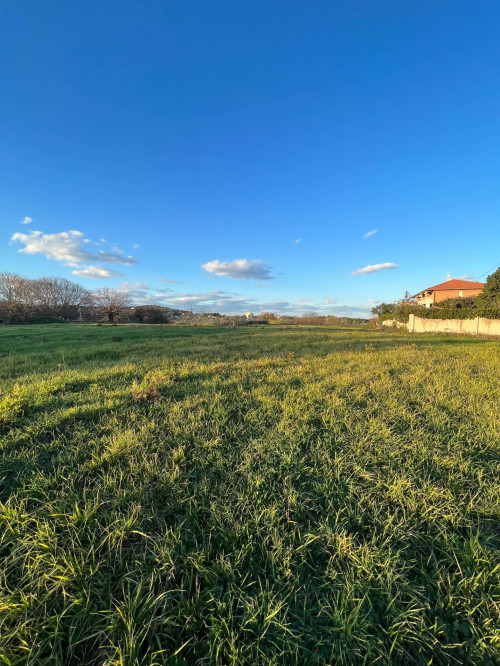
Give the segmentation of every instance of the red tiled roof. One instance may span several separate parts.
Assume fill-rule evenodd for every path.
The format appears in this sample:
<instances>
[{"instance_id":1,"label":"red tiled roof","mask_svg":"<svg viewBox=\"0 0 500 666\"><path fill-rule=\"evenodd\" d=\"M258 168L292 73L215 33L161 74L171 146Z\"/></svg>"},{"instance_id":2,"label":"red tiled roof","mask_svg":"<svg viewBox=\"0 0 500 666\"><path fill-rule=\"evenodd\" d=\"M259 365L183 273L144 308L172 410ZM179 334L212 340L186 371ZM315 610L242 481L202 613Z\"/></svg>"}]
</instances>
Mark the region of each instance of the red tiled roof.
<instances>
[{"instance_id":1,"label":"red tiled roof","mask_svg":"<svg viewBox=\"0 0 500 666\"><path fill-rule=\"evenodd\" d=\"M481 289L484 287L484 283L480 282L460 280L458 279L452 279L447 281L427 288L421 291L434 291L451 290L455 289L459 290L476 289Z\"/></svg>"}]
</instances>

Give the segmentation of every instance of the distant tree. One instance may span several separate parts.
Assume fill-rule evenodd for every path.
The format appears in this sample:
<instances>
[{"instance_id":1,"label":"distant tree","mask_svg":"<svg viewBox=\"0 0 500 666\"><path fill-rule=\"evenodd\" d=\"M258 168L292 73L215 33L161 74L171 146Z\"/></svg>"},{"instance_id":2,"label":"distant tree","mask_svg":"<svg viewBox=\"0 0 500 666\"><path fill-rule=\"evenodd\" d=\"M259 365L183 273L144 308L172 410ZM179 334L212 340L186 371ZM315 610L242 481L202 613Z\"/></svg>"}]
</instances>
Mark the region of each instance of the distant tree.
<instances>
[{"instance_id":1,"label":"distant tree","mask_svg":"<svg viewBox=\"0 0 500 666\"><path fill-rule=\"evenodd\" d=\"M258 318L262 320L265 320L269 322L272 321L277 320L281 317L275 313L271 312L262 312L258 314Z\"/></svg>"},{"instance_id":2,"label":"distant tree","mask_svg":"<svg viewBox=\"0 0 500 666\"><path fill-rule=\"evenodd\" d=\"M113 323L118 316L122 313L125 308L129 306L129 298L128 294L117 289L107 288L102 288L93 291L91 294L91 303L100 313L108 318L109 323Z\"/></svg>"},{"instance_id":3,"label":"distant tree","mask_svg":"<svg viewBox=\"0 0 500 666\"><path fill-rule=\"evenodd\" d=\"M416 299L412 296L408 290L406 290L402 298L398 302L398 304L411 304L416 303Z\"/></svg>"},{"instance_id":4,"label":"distant tree","mask_svg":"<svg viewBox=\"0 0 500 666\"><path fill-rule=\"evenodd\" d=\"M152 324L170 323L172 320L172 314L170 309L155 305L142 305L134 307L134 317L138 322Z\"/></svg>"},{"instance_id":5,"label":"distant tree","mask_svg":"<svg viewBox=\"0 0 500 666\"><path fill-rule=\"evenodd\" d=\"M73 319L77 317L79 307L88 304L89 300L89 293L85 288L78 284L70 281L65 278L55 277L48 278L44 277L35 281L35 289L37 309L41 315L61 317L65 320Z\"/></svg>"},{"instance_id":6,"label":"distant tree","mask_svg":"<svg viewBox=\"0 0 500 666\"><path fill-rule=\"evenodd\" d=\"M20 293L20 284L23 279L20 275L7 272L0 272L0 301L3 307L7 311L11 311L15 306L19 299Z\"/></svg>"},{"instance_id":7,"label":"distant tree","mask_svg":"<svg viewBox=\"0 0 500 666\"><path fill-rule=\"evenodd\" d=\"M380 303L371 309L372 314L378 317L392 313L396 307L396 304Z\"/></svg>"},{"instance_id":8,"label":"distant tree","mask_svg":"<svg viewBox=\"0 0 500 666\"><path fill-rule=\"evenodd\" d=\"M495 272L488 276L486 283L481 293L477 297L477 304L479 308L483 313L495 316L500 315L500 267Z\"/></svg>"},{"instance_id":9,"label":"distant tree","mask_svg":"<svg viewBox=\"0 0 500 666\"><path fill-rule=\"evenodd\" d=\"M17 274L6 272L0 273L0 308L9 321L22 321L29 320L33 313L35 298L34 281Z\"/></svg>"}]
</instances>

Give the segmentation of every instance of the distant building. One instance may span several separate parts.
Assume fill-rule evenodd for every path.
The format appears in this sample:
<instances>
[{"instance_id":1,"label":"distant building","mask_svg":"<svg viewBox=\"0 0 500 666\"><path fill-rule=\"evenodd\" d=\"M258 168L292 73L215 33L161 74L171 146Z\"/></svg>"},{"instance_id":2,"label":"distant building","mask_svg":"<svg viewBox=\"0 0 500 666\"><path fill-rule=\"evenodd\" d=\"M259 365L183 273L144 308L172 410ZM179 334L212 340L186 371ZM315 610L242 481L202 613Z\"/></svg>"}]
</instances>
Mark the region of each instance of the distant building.
<instances>
[{"instance_id":1,"label":"distant building","mask_svg":"<svg viewBox=\"0 0 500 666\"><path fill-rule=\"evenodd\" d=\"M253 319L254 316L252 312L247 312L246 314L246 318L249 319Z\"/></svg>"},{"instance_id":2,"label":"distant building","mask_svg":"<svg viewBox=\"0 0 500 666\"><path fill-rule=\"evenodd\" d=\"M484 283L455 279L451 279L447 281L425 289L415 295L418 304L429 308L443 300L450 298L472 297L480 294L484 286Z\"/></svg>"}]
</instances>

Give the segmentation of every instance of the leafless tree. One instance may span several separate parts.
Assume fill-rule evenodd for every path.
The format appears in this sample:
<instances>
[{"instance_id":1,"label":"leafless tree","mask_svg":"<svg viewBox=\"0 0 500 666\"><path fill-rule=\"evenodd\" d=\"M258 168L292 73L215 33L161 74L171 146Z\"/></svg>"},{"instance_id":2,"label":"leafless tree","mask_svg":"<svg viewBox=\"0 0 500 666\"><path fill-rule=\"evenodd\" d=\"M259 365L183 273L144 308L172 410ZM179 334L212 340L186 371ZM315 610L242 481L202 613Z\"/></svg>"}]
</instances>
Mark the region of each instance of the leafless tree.
<instances>
[{"instance_id":1,"label":"leafless tree","mask_svg":"<svg viewBox=\"0 0 500 666\"><path fill-rule=\"evenodd\" d=\"M102 288L96 290L91 293L91 303L97 310L99 312L107 317L109 322L113 323L123 310L131 304L127 293L117 289L107 288Z\"/></svg>"},{"instance_id":2,"label":"leafless tree","mask_svg":"<svg viewBox=\"0 0 500 666\"><path fill-rule=\"evenodd\" d=\"M64 278L56 277L49 278L43 277L36 281L35 287L37 304L40 314L61 317L65 320L76 318L80 306L88 304L89 300L89 293L85 288L78 284L70 281Z\"/></svg>"},{"instance_id":3,"label":"leafless tree","mask_svg":"<svg viewBox=\"0 0 500 666\"><path fill-rule=\"evenodd\" d=\"M3 271L0 275L0 308L8 320L21 320L29 318L33 312L34 304L34 281L19 275Z\"/></svg>"}]
</instances>

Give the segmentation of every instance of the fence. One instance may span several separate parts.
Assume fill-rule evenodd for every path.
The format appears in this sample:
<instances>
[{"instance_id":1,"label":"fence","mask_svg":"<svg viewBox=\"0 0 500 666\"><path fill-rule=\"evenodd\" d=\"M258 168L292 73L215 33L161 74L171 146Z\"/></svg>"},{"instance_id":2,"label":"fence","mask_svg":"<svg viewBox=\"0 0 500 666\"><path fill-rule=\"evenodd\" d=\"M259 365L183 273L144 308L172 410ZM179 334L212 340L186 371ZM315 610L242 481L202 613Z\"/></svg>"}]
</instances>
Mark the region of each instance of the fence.
<instances>
[{"instance_id":1,"label":"fence","mask_svg":"<svg viewBox=\"0 0 500 666\"><path fill-rule=\"evenodd\" d=\"M488 319L480 317L473 319L466 319L462 320L452 319L426 319L410 314L407 326L409 332L422 333L443 333L496 336L500 336L500 319Z\"/></svg>"}]
</instances>

